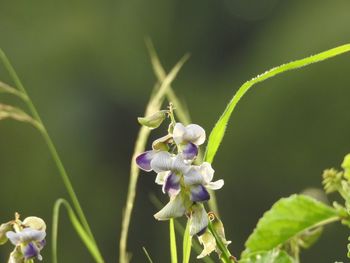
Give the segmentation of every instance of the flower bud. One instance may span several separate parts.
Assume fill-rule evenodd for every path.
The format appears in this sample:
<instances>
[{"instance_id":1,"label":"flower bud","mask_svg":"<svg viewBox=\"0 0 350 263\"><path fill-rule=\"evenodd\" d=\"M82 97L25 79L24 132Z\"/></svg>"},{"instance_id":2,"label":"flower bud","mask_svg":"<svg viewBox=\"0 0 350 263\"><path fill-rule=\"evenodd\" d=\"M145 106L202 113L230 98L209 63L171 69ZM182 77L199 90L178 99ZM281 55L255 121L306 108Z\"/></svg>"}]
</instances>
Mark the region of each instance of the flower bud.
<instances>
[{"instance_id":1,"label":"flower bud","mask_svg":"<svg viewBox=\"0 0 350 263\"><path fill-rule=\"evenodd\" d=\"M169 148L168 145L172 140L172 135L168 134L168 135L162 137L156 140L152 143L152 149L155 150L168 151Z\"/></svg>"},{"instance_id":2,"label":"flower bud","mask_svg":"<svg viewBox=\"0 0 350 263\"><path fill-rule=\"evenodd\" d=\"M147 127L151 129L154 129L159 127L166 117L167 111L165 110L161 110L149 116L145 117L140 117L138 118L138 122L142 125Z\"/></svg>"},{"instance_id":3,"label":"flower bud","mask_svg":"<svg viewBox=\"0 0 350 263\"><path fill-rule=\"evenodd\" d=\"M4 244L6 243L8 239L6 235L6 231L7 232L12 230L12 221L5 223L0 225L0 245Z\"/></svg>"}]
</instances>

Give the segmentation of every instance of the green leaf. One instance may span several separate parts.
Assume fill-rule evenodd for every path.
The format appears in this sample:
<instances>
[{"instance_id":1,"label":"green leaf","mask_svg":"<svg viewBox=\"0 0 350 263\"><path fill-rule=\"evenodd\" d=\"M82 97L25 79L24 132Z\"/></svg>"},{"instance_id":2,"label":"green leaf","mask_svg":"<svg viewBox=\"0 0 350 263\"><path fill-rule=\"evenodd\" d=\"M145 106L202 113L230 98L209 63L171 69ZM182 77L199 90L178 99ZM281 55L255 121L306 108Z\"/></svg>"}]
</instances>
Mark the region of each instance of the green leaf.
<instances>
[{"instance_id":1,"label":"green leaf","mask_svg":"<svg viewBox=\"0 0 350 263\"><path fill-rule=\"evenodd\" d=\"M262 251L268 251L282 244L291 238L303 232L335 221L340 220L336 210L316 200L306 196L300 195L293 195L287 198L283 198L276 202L269 211L267 211L259 221L255 229L246 242L246 250L242 253L245 255L255 252Z\"/></svg>"},{"instance_id":2,"label":"green leaf","mask_svg":"<svg viewBox=\"0 0 350 263\"><path fill-rule=\"evenodd\" d=\"M177 254L176 237L174 223L174 219L170 219L169 222L170 241L170 245L171 259L171 263L176 263L178 262L177 258Z\"/></svg>"},{"instance_id":3,"label":"green leaf","mask_svg":"<svg viewBox=\"0 0 350 263\"><path fill-rule=\"evenodd\" d=\"M204 160L210 163L212 163L218 149L224 136L225 131L231 115L235 108L237 104L240 100L251 87L256 84L272 77L279 74L287 71L296 69L315 63L319 62L324 60L341 54L350 51L350 44L346 44L306 58L298 60L273 68L258 76L246 82L240 87L227 106L225 110L214 127L210 134Z\"/></svg>"},{"instance_id":4,"label":"green leaf","mask_svg":"<svg viewBox=\"0 0 350 263\"><path fill-rule=\"evenodd\" d=\"M190 224L188 219L185 230L183 237L183 263L189 263L191 252L192 241L192 237L190 235L189 228Z\"/></svg>"},{"instance_id":5,"label":"green leaf","mask_svg":"<svg viewBox=\"0 0 350 263\"><path fill-rule=\"evenodd\" d=\"M255 253L239 261L239 263L294 263L294 261L286 252L278 250L270 250L272 251L267 251L259 253Z\"/></svg>"}]
</instances>

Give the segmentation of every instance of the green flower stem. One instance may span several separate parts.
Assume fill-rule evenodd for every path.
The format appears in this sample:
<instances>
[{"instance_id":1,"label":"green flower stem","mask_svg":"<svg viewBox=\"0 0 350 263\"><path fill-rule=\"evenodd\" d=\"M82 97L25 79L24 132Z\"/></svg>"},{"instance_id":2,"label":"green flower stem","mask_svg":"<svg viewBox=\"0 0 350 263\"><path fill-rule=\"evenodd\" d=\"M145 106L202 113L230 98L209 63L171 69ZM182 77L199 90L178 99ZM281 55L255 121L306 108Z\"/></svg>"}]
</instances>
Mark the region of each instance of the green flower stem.
<instances>
[{"instance_id":1,"label":"green flower stem","mask_svg":"<svg viewBox=\"0 0 350 263\"><path fill-rule=\"evenodd\" d=\"M37 110L20 80L15 71L4 52L0 48L0 57L5 67L8 71L14 82L16 86L24 95L27 98L26 103L34 119L40 123L42 127L40 130L45 141L49 149L53 159L59 171L61 177L68 193L72 201L74 207L77 212L78 216L82 223L82 224L96 247L97 249L97 245L89 225L78 199L68 175L65 169L54 144L45 127L43 123Z\"/></svg>"},{"instance_id":2,"label":"green flower stem","mask_svg":"<svg viewBox=\"0 0 350 263\"><path fill-rule=\"evenodd\" d=\"M180 102L176 95L171 86L167 90L166 94L168 101L174 105L174 109L176 110L176 114L178 118L182 123L186 125L191 123L191 119L188 111L184 104ZM157 78L160 83L165 79L166 75L165 71L155 50L154 46L152 42L148 37L145 41L149 52L152 65L155 74ZM208 203L210 210L214 212L219 216L219 211L216 199L216 195L214 191L210 190L210 195L211 197ZM199 151L197 159L202 161L202 151Z\"/></svg>"},{"instance_id":3,"label":"green flower stem","mask_svg":"<svg viewBox=\"0 0 350 263\"><path fill-rule=\"evenodd\" d=\"M209 219L208 228L210 232L211 232L214 237L216 241L217 246L221 252L221 260L226 263L230 263L234 262L235 263L237 262L231 254L229 250L227 248L222 241L222 240L213 227L212 223Z\"/></svg>"},{"instance_id":4,"label":"green flower stem","mask_svg":"<svg viewBox=\"0 0 350 263\"><path fill-rule=\"evenodd\" d=\"M186 235L185 232L186 231L185 227L179 222L180 221L175 219L174 222L175 229L179 234L183 236ZM150 199L152 203L157 209L161 209L164 205L154 194L150 194ZM199 243L198 239L192 238L192 246L194 250L197 254L200 254L202 250L202 246ZM201 259L201 260L206 263L214 263L214 261L209 257L211 256L208 256ZM189 227L188 230L189 232Z\"/></svg>"},{"instance_id":5,"label":"green flower stem","mask_svg":"<svg viewBox=\"0 0 350 263\"><path fill-rule=\"evenodd\" d=\"M75 212L67 201L63 199L59 199L55 202L53 214L52 233L52 255L53 263L58 263L57 254L57 242L59 214L60 208L62 205L66 208L69 218L72 224L78 235L81 239L97 263L103 263L104 261L96 245L89 234L86 231L75 214Z\"/></svg>"},{"instance_id":6,"label":"green flower stem","mask_svg":"<svg viewBox=\"0 0 350 263\"><path fill-rule=\"evenodd\" d=\"M136 195L136 189L139 173L139 169L136 164L135 159L138 155L145 150L146 145L150 132L148 128L144 126L140 128L134 148L133 156L131 160L130 175L130 179L128 189L127 199L122 221L122 226L119 247L119 263L128 263L130 260L127 250L127 244L128 232L133 208ZM146 108L145 117L159 110L164 100L164 97L171 83L175 78L180 69L189 57L185 55L174 67L161 83L161 84L156 85L155 92L154 96L152 96Z\"/></svg>"}]
</instances>

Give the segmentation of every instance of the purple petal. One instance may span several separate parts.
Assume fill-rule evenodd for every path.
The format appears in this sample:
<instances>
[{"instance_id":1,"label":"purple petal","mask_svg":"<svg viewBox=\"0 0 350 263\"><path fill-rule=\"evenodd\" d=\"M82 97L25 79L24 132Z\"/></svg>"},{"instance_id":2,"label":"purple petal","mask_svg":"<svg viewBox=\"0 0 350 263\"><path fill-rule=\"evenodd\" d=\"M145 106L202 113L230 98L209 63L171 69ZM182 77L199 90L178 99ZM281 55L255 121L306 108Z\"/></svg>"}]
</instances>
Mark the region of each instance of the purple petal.
<instances>
[{"instance_id":1,"label":"purple petal","mask_svg":"<svg viewBox=\"0 0 350 263\"><path fill-rule=\"evenodd\" d=\"M182 150L183 158L187 160L191 160L195 158L198 154L198 147L194 144L190 142L185 145Z\"/></svg>"},{"instance_id":2,"label":"purple petal","mask_svg":"<svg viewBox=\"0 0 350 263\"><path fill-rule=\"evenodd\" d=\"M191 189L191 201L196 202L201 202L206 201L210 199L210 196L208 192L204 186L202 185L198 185L196 186L192 186Z\"/></svg>"},{"instance_id":3,"label":"purple petal","mask_svg":"<svg viewBox=\"0 0 350 263\"><path fill-rule=\"evenodd\" d=\"M153 158L155 154L155 152L153 151L147 151L143 153L136 157L136 162L140 169L144 170L145 171L152 171L151 164L150 166L151 161Z\"/></svg>"},{"instance_id":4,"label":"purple petal","mask_svg":"<svg viewBox=\"0 0 350 263\"><path fill-rule=\"evenodd\" d=\"M174 196L178 194L180 190L180 177L178 176L174 173L170 173L165 180L165 181L163 185L163 192L169 194L169 196Z\"/></svg>"},{"instance_id":5,"label":"purple petal","mask_svg":"<svg viewBox=\"0 0 350 263\"><path fill-rule=\"evenodd\" d=\"M32 242L31 242L22 248L22 252L26 260L38 257L39 253L39 250L37 246Z\"/></svg>"}]
</instances>

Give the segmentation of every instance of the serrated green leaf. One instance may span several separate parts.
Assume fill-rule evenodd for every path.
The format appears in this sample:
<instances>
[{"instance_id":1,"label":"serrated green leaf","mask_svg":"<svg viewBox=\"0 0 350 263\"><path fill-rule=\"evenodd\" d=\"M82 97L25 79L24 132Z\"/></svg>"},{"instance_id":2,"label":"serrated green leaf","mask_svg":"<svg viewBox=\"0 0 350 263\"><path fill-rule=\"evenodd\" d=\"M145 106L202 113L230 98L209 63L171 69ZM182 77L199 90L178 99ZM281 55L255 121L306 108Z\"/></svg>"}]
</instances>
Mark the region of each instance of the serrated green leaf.
<instances>
[{"instance_id":1,"label":"serrated green leaf","mask_svg":"<svg viewBox=\"0 0 350 263\"><path fill-rule=\"evenodd\" d=\"M299 195L293 195L287 198L283 198L276 202L269 211L267 211L259 221L255 229L246 242L246 250L242 253L245 255L255 252L262 251L268 251L282 244L291 238L305 231L336 221L340 219L336 210L318 201L307 196Z\"/></svg>"},{"instance_id":2,"label":"serrated green leaf","mask_svg":"<svg viewBox=\"0 0 350 263\"><path fill-rule=\"evenodd\" d=\"M316 63L341 54L350 51L350 44L347 44L328 50L306 58L290 62L271 69L260 75L246 82L240 87L231 100L215 125L213 129L210 134L207 146L204 160L210 163L212 163L218 149L224 136L225 131L231 115L235 108L237 104L240 100L251 87L256 84L272 77L281 73L291 70L297 69L311 64Z\"/></svg>"},{"instance_id":3,"label":"serrated green leaf","mask_svg":"<svg viewBox=\"0 0 350 263\"><path fill-rule=\"evenodd\" d=\"M286 252L278 250L270 250L272 251L267 251L259 253L255 253L239 261L239 263L294 263L294 261Z\"/></svg>"}]
</instances>

